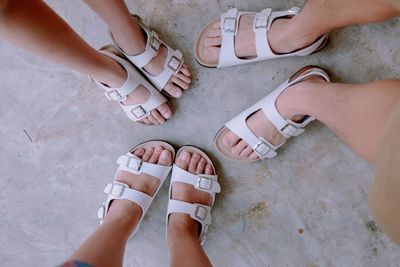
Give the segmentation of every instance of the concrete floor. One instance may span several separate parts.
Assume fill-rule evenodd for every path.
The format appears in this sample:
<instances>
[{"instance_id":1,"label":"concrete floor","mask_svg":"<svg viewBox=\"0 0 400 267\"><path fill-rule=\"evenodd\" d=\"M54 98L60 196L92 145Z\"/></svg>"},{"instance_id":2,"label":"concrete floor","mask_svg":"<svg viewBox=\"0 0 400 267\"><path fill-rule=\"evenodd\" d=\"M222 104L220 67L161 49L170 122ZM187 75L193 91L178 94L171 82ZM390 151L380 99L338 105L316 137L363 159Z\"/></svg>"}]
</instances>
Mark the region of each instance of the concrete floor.
<instances>
[{"instance_id":1,"label":"concrete floor","mask_svg":"<svg viewBox=\"0 0 400 267\"><path fill-rule=\"evenodd\" d=\"M327 68L336 80L343 82L366 82L388 78L398 78L400 71L400 19L394 19L383 23L348 28L332 33L331 43L323 52L304 58L278 60L218 70L202 68L194 62L192 51L197 35L205 23L232 6L245 10L258 10L269 6L279 9L302 5L302 1L228 1L203 0L137 1L131 0L127 4L161 32L164 39L180 48L194 73L195 83L182 99L174 103L176 110L175 117L162 127L144 127L131 123L116 105L107 101L99 90L84 76L48 62L5 43L1 43L0 58L0 76L2 96L0 100L0 176L0 209L1 219L0 266L52 266L65 260L98 225L96 212L104 197L102 189L114 176L116 158L138 143L150 139L164 139L176 145L193 144L211 153L217 163L223 190L218 196L213 215L214 220L205 249L215 266L400 266L400 249L375 226L367 206L367 195L371 184L373 172L372 167L349 149L328 129L315 122L304 135L290 142L275 159L252 164L236 164L223 159L213 147L213 136L226 121L273 89L299 68L308 64L316 64ZM167 254L164 229L168 184L166 184L154 203L137 236L127 245L125 266L167 266ZM93 46L98 47L109 42L106 26L82 1L52 1L46 1Z\"/></svg>"}]
</instances>

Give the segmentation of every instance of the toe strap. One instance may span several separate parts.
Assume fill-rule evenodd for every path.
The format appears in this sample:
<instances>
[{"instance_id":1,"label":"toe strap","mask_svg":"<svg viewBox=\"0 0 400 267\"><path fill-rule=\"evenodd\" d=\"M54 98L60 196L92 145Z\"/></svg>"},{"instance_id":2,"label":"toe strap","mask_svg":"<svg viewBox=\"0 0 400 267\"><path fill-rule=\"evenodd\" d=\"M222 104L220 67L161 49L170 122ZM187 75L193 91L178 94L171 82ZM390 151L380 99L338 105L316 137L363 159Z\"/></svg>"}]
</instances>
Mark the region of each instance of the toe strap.
<instances>
[{"instance_id":1,"label":"toe strap","mask_svg":"<svg viewBox=\"0 0 400 267\"><path fill-rule=\"evenodd\" d=\"M211 207L205 205L199 204L193 204L181 201L169 199L167 218L168 220L169 215L173 213L177 213L186 214L201 224L201 229L199 239L201 244L203 244L206 238L208 231L209 226L212 221L211 211Z\"/></svg>"}]
</instances>

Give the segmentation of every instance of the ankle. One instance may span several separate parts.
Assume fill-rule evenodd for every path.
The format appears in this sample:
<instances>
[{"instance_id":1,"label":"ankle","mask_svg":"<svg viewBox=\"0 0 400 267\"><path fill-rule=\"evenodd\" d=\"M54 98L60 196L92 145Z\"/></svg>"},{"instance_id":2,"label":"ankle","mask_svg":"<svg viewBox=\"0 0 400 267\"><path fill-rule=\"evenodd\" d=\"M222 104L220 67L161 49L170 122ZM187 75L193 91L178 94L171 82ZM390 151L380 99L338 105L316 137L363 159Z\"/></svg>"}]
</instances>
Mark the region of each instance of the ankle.
<instances>
[{"instance_id":1,"label":"ankle","mask_svg":"<svg viewBox=\"0 0 400 267\"><path fill-rule=\"evenodd\" d=\"M142 210L140 206L128 200L115 200L110 207L110 209L106 216L104 220L103 225L111 225L120 229L124 232L131 232L136 227L142 212Z\"/></svg>"},{"instance_id":2,"label":"ankle","mask_svg":"<svg viewBox=\"0 0 400 267\"><path fill-rule=\"evenodd\" d=\"M96 80L112 88L118 88L122 86L126 80L127 78L127 73L125 69L119 64L114 60L108 57L109 56L102 55L102 61L104 61L100 63L101 67L101 69L96 71L91 77L92 77Z\"/></svg>"},{"instance_id":3,"label":"ankle","mask_svg":"<svg viewBox=\"0 0 400 267\"><path fill-rule=\"evenodd\" d=\"M141 53L145 50L146 42L146 38L141 28L137 22L130 18L125 25L127 26L122 28L120 27L113 29L111 29L111 33L113 38L117 45L119 47L126 53L130 55L136 55Z\"/></svg>"},{"instance_id":4,"label":"ankle","mask_svg":"<svg viewBox=\"0 0 400 267\"><path fill-rule=\"evenodd\" d=\"M299 119L303 116L307 115L311 115L312 112L310 108L318 101L319 93L322 89L320 87L325 85L327 83L321 79L308 79L292 86L283 92L277 100L277 108L278 110L284 118L294 120Z\"/></svg>"},{"instance_id":5,"label":"ankle","mask_svg":"<svg viewBox=\"0 0 400 267\"><path fill-rule=\"evenodd\" d=\"M171 238L177 235L182 236L182 235L186 235L198 237L199 224L193 219L188 215L184 214L172 214L169 216L168 227L168 234Z\"/></svg>"}]
</instances>

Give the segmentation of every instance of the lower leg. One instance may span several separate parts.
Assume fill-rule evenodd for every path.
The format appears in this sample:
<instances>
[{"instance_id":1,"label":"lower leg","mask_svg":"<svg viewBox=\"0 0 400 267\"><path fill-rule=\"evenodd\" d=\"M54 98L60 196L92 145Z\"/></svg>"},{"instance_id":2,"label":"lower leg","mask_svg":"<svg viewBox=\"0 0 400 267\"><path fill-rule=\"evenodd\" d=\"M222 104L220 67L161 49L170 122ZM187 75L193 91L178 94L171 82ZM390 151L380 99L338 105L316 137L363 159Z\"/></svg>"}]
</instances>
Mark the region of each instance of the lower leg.
<instances>
[{"instance_id":1,"label":"lower leg","mask_svg":"<svg viewBox=\"0 0 400 267\"><path fill-rule=\"evenodd\" d=\"M30 52L34 53L72 69L90 76L112 87L120 87L126 79L126 73L115 61L101 54L90 46L83 40L52 10L42 1L37 0L10 0L0 8L0 38L16 45Z\"/></svg>"},{"instance_id":2,"label":"lower leg","mask_svg":"<svg viewBox=\"0 0 400 267\"><path fill-rule=\"evenodd\" d=\"M343 140L349 146L363 157L371 162L375 162L384 131L391 113L400 99L400 80L389 80L381 81L365 84L351 84L327 83L321 80L310 80L302 83L303 85L284 92L278 100L278 108L285 117L291 117L295 115L304 114L311 115L322 122ZM293 102L289 99L297 99ZM292 103L296 103L294 107Z\"/></svg>"},{"instance_id":3,"label":"lower leg","mask_svg":"<svg viewBox=\"0 0 400 267\"><path fill-rule=\"evenodd\" d=\"M199 242L198 231L198 224L191 218L187 215L178 214L174 214L170 216L168 230L168 245L170 253L171 260L171 266L175 267L184 266L200 267L211 266L211 264L207 256L201 246Z\"/></svg>"}]
</instances>

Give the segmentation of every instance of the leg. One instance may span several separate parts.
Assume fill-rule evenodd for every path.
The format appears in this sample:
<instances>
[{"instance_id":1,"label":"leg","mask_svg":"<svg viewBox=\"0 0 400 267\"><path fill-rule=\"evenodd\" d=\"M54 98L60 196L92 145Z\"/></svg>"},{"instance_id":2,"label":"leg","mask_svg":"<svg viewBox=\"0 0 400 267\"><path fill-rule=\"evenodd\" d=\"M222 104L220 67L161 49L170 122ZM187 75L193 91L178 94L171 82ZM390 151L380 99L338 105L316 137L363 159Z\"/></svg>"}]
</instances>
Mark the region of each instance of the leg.
<instances>
[{"instance_id":1,"label":"leg","mask_svg":"<svg viewBox=\"0 0 400 267\"><path fill-rule=\"evenodd\" d=\"M84 0L107 24L111 32L114 39L120 48L127 53L131 55L136 55L144 51L146 40L144 35L139 25L131 17L131 15L126 5L123 0L105 0L101 1L95 0ZM188 89L191 79L191 75L188 67L184 64L179 73L171 78L164 88L169 94L177 98L182 97L182 90ZM161 46L160 50L157 56L144 67L144 69L153 75L157 75L162 71L166 58L168 52L166 46Z\"/></svg>"},{"instance_id":2,"label":"leg","mask_svg":"<svg viewBox=\"0 0 400 267\"><path fill-rule=\"evenodd\" d=\"M375 165L375 176L370 194L369 195L369 205L376 221L383 230L387 234L396 242L400 245L400 215L398 211L400 203L400 169L399 165L400 159L400 144L399 140L400 132L400 101L396 109L393 113L386 129L380 152Z\"/></svg>"},{"instance_id":3,"label":"leg","mask_svg":"<svg viewBox=\"0 0 400 267\"><path fill-rule=\"evenodd\" d=\"M103 223L80 247L70 258L71 261L81 261L97 267L122 266L125 247L128 238L135 228L141 215L141 209L139 205L127 200L114 200L106 217ZM154 194L159 184L159 180L146 174L135 175L122 171L117 174L116 179L138 190L150 195ZM157 147L148 149L140 148L133 153L146 162L168 166L172 164L172 156L171 152L159 146Z\"/></svg>"},{"instance_id":4,"label":"leg","mask_svg":"<svg viewBox=\"0 0 400 267\"><path fill-rule=\"evenodd\" d=\"M199 234L199 224L188 215L174 213L169 216L168 229L168 244L171 260L171 266L175 267L182 266L188 266L199 267L212 266L207 256L199 243L198 232ZM200 191L191 186L177 182L173 184L172 191L172 198L175 199L191 203L198 203L206 205L211 205L212 199L209 193ZM192 173L203 174L214 174L211 165L203 158L199 154L183 151L176 160L176 163L179 167Z\"/></svg>"},{"instance_id":5,"label":"leg","mask_svg":"<svg viewBox=\"0 0 400 267\"><path fill-rule=\"evenodd\" d=\"M388 0L308 0L299 15L295 16L290 19L279 19L274 21L269 31L267 32L269 44L274 52L279 53L288 53L306 46L312 43L323 34L342 27L357 24L362 24L381 21L399 15L400 11L396 8L396 4ZM256 56L255 35L252 29L253 25L254 15L250 14L241 16L239 23L238 33L235 38L235 52L238 57L246 58ZM221 38L220 20L216 20L212 27L213 27L204 43L204 56L211 61L218 62L220 52Z\"/></svg>"},{"instance_id":6,"label":"leg","mask_svg":"<svg viewBox=\"0 0 400 267\"><path fill-rule=\"evenodd\" d=\"M24 49L87 75L111 87L119 87L126 81L126 72L118 63L100 53L89 45L83 40L52 10L42 1L37 0L0 0L0 38L12 43ZM147 99L146 89L139 89L130 94L128 99L124 104L136 104ZM158 117L160 111L164 118L169 118L172 114L169 106L165 103L152 112Z\"/></svg>"}]
</instances>

